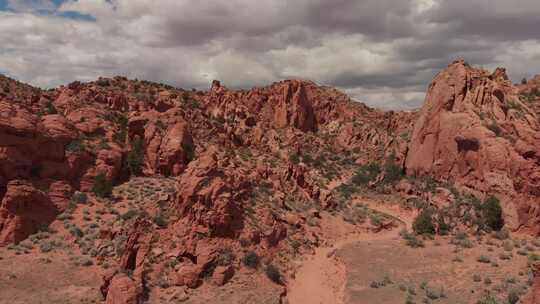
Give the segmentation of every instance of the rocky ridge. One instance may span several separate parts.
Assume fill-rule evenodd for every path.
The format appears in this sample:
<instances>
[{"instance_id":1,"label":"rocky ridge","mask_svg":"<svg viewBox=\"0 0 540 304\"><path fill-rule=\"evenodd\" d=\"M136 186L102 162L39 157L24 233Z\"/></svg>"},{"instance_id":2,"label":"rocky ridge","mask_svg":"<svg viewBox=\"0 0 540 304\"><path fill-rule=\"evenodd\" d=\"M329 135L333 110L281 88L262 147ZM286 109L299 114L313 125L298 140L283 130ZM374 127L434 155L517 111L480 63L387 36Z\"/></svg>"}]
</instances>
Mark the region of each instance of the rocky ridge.
<instances>
[{"instance_id":1,"label":"rocky ridge","mask_svg":"<svg viewBox=\"0 0 540 304\"><path fill-rule=\"evenodd\" d=\"M150 287L162 283L193 288L201 286L209 276L216 285L224 285L243 264L243 256L259 256L265 268L279 266L286 273L291 257L319 246L325 232L317 224L320 211L336 214L357 225L375 225L374 232L387 226L384 219L365 221L366 216L347 205L348 197L356 191L369 191L381 194L398 194L408 200L422 200L438 208L453 203L460 194L471 194L481 201L493 194L501 199L507 227L517 231L539 235L540 159L538 105L534 89L540 82L534 79L515 87L501 68L491 73L457 60L436 76L429 88L423 108L418 112L381 112L354 101L336 89L321 86L309 81L287 80L262 88L234 91L214 81L208 92L189 91L160 84L123 78L102 78L90 83L75 82L46 92L3 77L0 82L0 229L0 245L20 243L30 236L53 227L66 242L77 244L84 253L90 244L99 250L89 255L115 268L103 274L102 294L108 303L137 303L153 294ZM100 216L92 227L70 222L70 218L90 218L90 208ZM283 285L285 278L275 277L275 282ZM80 237L77 228L93 239ZM138 182L140 176L154 180ZM140 189L141 195L136 197L135 188Z\"/></svg>"}]
</instances>

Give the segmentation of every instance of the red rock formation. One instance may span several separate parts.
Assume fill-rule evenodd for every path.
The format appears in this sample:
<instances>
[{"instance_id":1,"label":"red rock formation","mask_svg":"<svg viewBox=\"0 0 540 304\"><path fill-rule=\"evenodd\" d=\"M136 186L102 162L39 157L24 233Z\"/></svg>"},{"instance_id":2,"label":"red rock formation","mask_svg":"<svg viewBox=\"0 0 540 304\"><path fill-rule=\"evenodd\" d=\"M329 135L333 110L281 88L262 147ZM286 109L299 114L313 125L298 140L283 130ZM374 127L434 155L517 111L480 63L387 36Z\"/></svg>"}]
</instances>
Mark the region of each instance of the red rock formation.
<instances>
[{"instance_id":1,"label":"red rock formation","mask_svg":"<svg viewBox=\"0 0 540 304\"><path fill-rule=\"evenodd\" d=\"M50 199L45 193L34 188L32 184L26 181L18 180L12 180L7 185L7 190L0 206L0 245L22 241L31 234L36 232L41 228L45 227L56 218L61 211Z\"/></svg>"},{"instance_id":2,"label":"red rock formation","mask_svg":"<svg viewBox=\"0 0 540 304\"><path fill-rule=\"evenodd\" d=\"M139 286L135 281L125 274L117 274L111 279L105 303L108 304L137 304L141 303L140 295L141 291Z\"/></svg>"},{"instance_id":3,"label":"red rock formation","mask_svg":"<svg viewBox=\"0 0 540 304\"><path fill-rule=\"evenodd\" d=\"M218 236L229 236L238 233L237 229L242 226L243 216L238 203L239 199L245 194L245 190L249 183L240 177L233 175L229 175L219 165L217 156L214 150L211 149L202 155L196 160L190 163L186 171L179 179L177 184L178 196L178 208L180 215L196 228L199 225L208 229L211 235Z\"/></svg>"},{"instance_id":4,"label":"red rock formation","mask_svg":"<svg viewBox=\"0 0 540 304\"><path fill-rule=\"evenodd\" d=\"M100 289L102 294L105 298L107 304L120 304L131 303L136 304L141 303L143 296L145 280L145 262L150 250L150 242L151 234L148 233L151 228L152 224L143 220L137 220L134 224L128 234L128 238L126 242L124 250L119 262L119 271L115 271L108 274L103 277L103 283ZM128 277L126 273L132 274Z\"/></svg>"},{"instance_id":5,"label":"red rock formation","mask_svg":"<svg viewBox=\"0 0 540 304\"><path fill-rule=\"evenodd\" d=\"M540 151L540 128L537 116L517 97L515 89L507 79L503 69L499 69L493 74L468 66L462 61L457 61L436 76L429 88L424 105L415 124L406 161L407 173L413 175L431 175L440 180L449 180L483 194L500 194L506 202L504 210L509 223L513 228L533 224L534 220L516 212L521 207L509 205L511 200L528 201L540 193L540 170L538 166Z\"/></svg>"},{"instance_id":6,"label":"red rock formation","mask_svg":"<svg viewBox=\"0 0 540 304\"><path fill-rule=\"evenodd\" d=\"M276 127L281 128L288 126L293 126L305 132L310 131L316 131L315 119L311 102L307 97L304 84L300 82L294 82L285 84L283 94L283 95L279 100L275 112L274 120Z\"/></svg>"}]
</instances>

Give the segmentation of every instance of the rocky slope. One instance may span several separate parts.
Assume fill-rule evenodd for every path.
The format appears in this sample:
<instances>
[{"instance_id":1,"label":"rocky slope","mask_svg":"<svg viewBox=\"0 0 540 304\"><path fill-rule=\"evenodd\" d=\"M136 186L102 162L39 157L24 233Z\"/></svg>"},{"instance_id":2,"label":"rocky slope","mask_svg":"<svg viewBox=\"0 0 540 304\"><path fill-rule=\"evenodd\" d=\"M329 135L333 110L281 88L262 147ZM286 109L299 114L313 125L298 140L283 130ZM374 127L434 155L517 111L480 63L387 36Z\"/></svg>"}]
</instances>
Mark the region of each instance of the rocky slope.
<instances>
[{"instance_id":1,"label":"rocky slope","mask_svg":"<svg viewBox=\"0 0 540 304\"><path fill-rule=\"evenodd\" d=\"M537 84L534 80L517 88L509 82L502 68L490 73L457 61L436 76L429 88L423 108L418 112L381 112L356 102L337 90L307 81L287 80L262 88L233 91L214 81L209 91L189 91L160 84L117 77L86 83L77 82L45 91L2 77L0 85L0 245L25 243L47 230L55 232L58 242L69 244L102 267L103 284L101 291L107 303L139 303L142 299L162 296L156 286L161 284L199 287L210 279L217 285L222 285L251 264L261 262L274 283L284 284L291 260L295 255L310 251L324 241L325 230L318 224L320 212L327 212L356 225L380 231L391 224L383 216L355 209L348 204L351 193L366 192L381 195L397 193L410 200L419 200L438 207L456 202L460 194L471 193L480 200L495 194L502 200L507 228L535 234L540 233L538 198L540 191L538 101L534 98L526 98Z\"/></svg>"},{"instance_id":2,"label":"rocky slope","mask_svg":"<svg viewBox=\"0 0 540 304\"><path fill-rule=\"evenodd\" d=\"M537 234L540 228L538 224L538 197L540 193L540 124L538 115L530 108L528 103L519 97L517 88L512 85L503 69L499 68L493 73L468 66L462 61L457 61L436 76L429 88L424 105L415 124L406 161L407 174L419 175L428 174L439 180L449 181L474 193L479 197L495 194L502 200L508 226L514 229L525 229Z\"/></svg>"}]
</instances>

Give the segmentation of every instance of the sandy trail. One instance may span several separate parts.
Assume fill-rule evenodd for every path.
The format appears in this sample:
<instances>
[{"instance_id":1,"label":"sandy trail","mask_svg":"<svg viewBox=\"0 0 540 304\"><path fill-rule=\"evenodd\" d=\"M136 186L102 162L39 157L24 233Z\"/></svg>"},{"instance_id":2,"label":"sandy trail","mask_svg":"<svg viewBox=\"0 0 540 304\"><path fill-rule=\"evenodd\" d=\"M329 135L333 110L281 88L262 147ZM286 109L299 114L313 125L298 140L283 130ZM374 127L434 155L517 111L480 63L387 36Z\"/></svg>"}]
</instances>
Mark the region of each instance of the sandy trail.
<instances>
[{"instance_id":1,"label":"sandy trail","mask_svg":"<svg viewBox=\"0 0 540 304\"><path fill-rule=\"evenodd\" d=\"M345 303L346 268L344 264L335 257L334 253L343 247L352 243L369 241L395 239L399 238L399 229L394 229L377 233L360 233L344 236L336 242L330 247L320 247L315 249L314 255L308 257L302 264L296 273L294 278L287 286L288 291L287 297L289 304L303 304L307 303L314 304L341 304ZM383 204L379 204L362 200L371 209L391 215L403 223L399 226L409 228L411 225L411 219L398 209L389 207Z\"/></svg>"}]
</instances>

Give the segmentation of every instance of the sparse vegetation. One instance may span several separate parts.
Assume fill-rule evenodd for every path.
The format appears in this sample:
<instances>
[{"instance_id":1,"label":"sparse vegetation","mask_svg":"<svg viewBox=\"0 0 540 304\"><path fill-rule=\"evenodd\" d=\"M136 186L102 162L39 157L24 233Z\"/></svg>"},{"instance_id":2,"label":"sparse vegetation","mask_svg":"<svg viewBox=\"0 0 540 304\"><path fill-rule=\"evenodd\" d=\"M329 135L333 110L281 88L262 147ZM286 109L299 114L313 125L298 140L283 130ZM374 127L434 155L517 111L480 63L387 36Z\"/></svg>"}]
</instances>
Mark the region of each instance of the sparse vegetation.
<instances>
[{"instance_id":1,"label":"sparse vegetation","mask_svg":"<svg viewBox=\"0 0 540 304\"><path fill-rule=\"evenodd\" d=\"M93 193L97 196L103 198L107 198L111 196L112 192L112 184L108 179L103 173L99 173L95 178L94 180L94 184L92 190Z\"/></svg>"},{"instance_id":2,"label":"sparse vegetation","mask_svg":"<svg viewBox=\"0 0 540 304\"><path fill-rule=\"evenodd\" d=\"M282 277L280 272L278 268L272 264L271 263L265 266L265 273L268 278L272 281L277 284L282 284Z\"/></svg>"},{"instance_id":3,"label":"sparse vegetation","mask_svg":"<svg viewBox=\"0 0 540 304\"><path fill-rule=\"evenodd\" d=\"M58 112L57 110L51 101L48 101L45 106L45 112L48 114L57 114Z\"/></svg>"},{"instance_id":4,"label":"sparse vegetation","mask_svg":"<svg viewBox=\"0 0 540 304\"><path fill-rule=\"evenodd\" d=\"M504 221L502 215L502 209L499 200L494 196L490 196L485 200L483 207L483 215L485 219L487 226L494 230L499 230L504 226Z\"/></svg>"},{"instance_id":5,"label":"sparse vegetation","mask_svg":"<svg viewBox=\"0 0 540 304\"><path fill-rule=\"evenodd\" d=\"M413 227L414 231L418 234L434 234L435 232L435 224L434 226L432 215L433 217L433 211L425 207L415 219L413 223Z\"/></svg>"},{"instance_id":6,"label":"sparse vegetation","mask_svg":"<svg viewBox=\"0 0 540 304\"><path fill-rule=\"evenodd\" d=\"M144 162L144 142L140 139L136 139L132 144L131 149L127 155L126 160L126 164L130 174L136 176L141 174Z\"/></svg>"},{"instance_id":7,"label":"sparse vegetation","mask_svg":"<svg viewBox=\"0 0 540 304\"><path fill-rule=\"evenodd\" d=\"M376 177L381 171L379 164L373 162L359 168L351 180L354 185L361 186L365 186Z\"/></svg>"},{"instance_id":8,"label":"sparse vegetation","mask_svg":"<svg viewBox=\"0 0 540 304\"><path fill-rule=\"evenodd\" d=\"M257 269L258 268L260 263L260 259L258 255L254 252L252 251L250 251L246 253L242 259L243 264L248 267L253 269Z\"/></svg>"}]
</instances>

